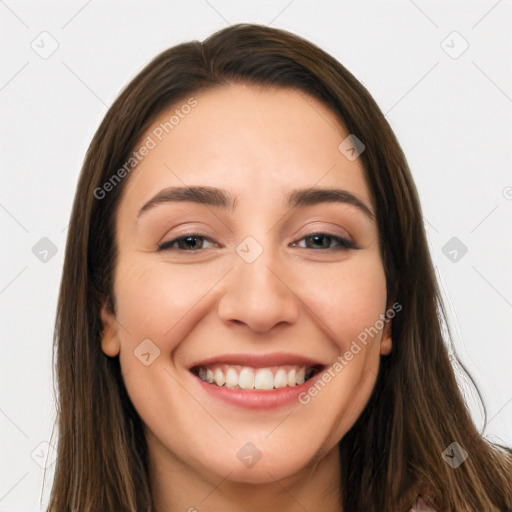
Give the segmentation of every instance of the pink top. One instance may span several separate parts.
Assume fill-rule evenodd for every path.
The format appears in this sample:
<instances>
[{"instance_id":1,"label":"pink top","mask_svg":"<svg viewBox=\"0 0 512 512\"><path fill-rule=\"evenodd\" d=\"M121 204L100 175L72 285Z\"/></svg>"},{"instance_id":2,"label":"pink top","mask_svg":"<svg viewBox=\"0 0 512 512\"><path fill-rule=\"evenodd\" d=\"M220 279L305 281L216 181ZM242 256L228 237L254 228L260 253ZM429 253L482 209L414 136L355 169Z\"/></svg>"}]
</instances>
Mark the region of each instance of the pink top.
<instances>
[{"instance_id":1,"label":"pink top","mask_svg":"<svg viewBox=\"0 0 512 512\"><path fill-rule=\"evenodd\" d=\"M437 512L437 510L433 508L432 508L428 505L427 504L421 496L418 496L416 502L410 510L410 512Z\"/></svg>"}]
</instances>

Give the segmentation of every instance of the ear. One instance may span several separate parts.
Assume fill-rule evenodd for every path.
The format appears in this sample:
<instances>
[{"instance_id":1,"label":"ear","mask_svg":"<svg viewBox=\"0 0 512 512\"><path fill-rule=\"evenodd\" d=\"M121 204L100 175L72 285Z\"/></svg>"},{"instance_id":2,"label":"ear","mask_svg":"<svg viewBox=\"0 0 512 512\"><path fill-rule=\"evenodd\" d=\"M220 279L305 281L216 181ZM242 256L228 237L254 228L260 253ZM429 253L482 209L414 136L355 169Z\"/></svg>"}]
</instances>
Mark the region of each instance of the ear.
<instances>
[{"instance_id":1,"label":"ear","mask_svg":"<svg viewBox=\"0 0 512 512\"><path fill-rule=\"evenodd\" d=\"M117 323L115 317L105 302L102 307L100 313L102 324L101 343L102 351L107 355L111 357L118 356L120 351L120 340L119 342Z\"/></svg>"},{"instance_id":2,"label":"ear","mask_svg":"<svg viewBox=\"0 0 512 512\"><path fill-rule=\"evenodd\" d=\"M388 319L384 326L380 346L380 355L389 355L392 349L392 320L388 318Z\"/></svg>"}]
</instances>

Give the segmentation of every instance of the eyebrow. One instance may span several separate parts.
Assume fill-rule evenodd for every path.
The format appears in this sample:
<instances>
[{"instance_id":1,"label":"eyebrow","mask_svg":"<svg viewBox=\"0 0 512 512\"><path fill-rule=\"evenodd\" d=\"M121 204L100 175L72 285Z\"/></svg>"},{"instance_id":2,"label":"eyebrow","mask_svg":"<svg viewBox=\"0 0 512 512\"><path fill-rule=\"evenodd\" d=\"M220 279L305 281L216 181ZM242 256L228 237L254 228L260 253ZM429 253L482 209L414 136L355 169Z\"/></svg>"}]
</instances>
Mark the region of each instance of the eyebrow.
<instances>
[{"instance_id":1,"label":"eyebrow","mask_svg":"<svg viewBox=\"0 0 512 512\"><path fill-rule=\"evenodd\" d=\"M171 187L163 189L147 202L140 210L137 217L158 205L176 202L192 202L231 211L235 209L238 201L234 195L226 190L208 186L185 186L183 187ZM319 188L312 187L294 189L284 198L284 206L290 209L314 205L326 202L333 202L349 204L356 207L371 219L375 218L372 210L363 202L350 192L336 188Z\"/></svg>"}]
</instances>

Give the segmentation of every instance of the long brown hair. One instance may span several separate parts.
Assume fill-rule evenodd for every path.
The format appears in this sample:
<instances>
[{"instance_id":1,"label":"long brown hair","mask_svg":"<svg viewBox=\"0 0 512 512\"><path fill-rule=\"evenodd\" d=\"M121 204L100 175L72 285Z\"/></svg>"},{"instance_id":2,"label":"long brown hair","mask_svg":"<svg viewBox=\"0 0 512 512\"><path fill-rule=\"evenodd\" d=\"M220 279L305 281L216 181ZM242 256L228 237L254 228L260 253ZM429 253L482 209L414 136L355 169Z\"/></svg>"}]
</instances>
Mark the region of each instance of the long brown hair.
<instances>
[{"instance_id":1,"label":"long brown hair","mask_svg":"<svg viewBox=\"0 0 512 512\"><path fill-rule=\"evenodd\" d=\"M442 334L447 322L427 244L419 200L406 159L386 119L368 92L338 61L308 41L286 31L258 25L238 24L217 32L203 42L193 41L175 46L158 55L129 84L108 111L88 150L78 183L69 228L55 327L54 351L57 385L58 454L48 512L153 512L147 462L147 450L142 423L125 390L118 358L107 357L100 349L101 328L100 309L104 300L115 313L112 276L116 261L114 218L129 172L98 199L98 191L124 165L155 117L167 108L206 89L237 82L265 86L290 87L322 100L339 118L350 134L355 134L367 147L360 157L375 208L380 238L380 247L387 280L388 297L404 307L392 324L393 351L383 358L375 388L365 410L339 444L342 478L340 482L344 511L408 511L417 492L427 492L438 510L486 512L512 510L512 464L506 447L489 443L476 429L458 386L447 350L448 336ZM470 456L455 470L441 457L444 450L456 441Z\"/></svg>"}]
</instances>

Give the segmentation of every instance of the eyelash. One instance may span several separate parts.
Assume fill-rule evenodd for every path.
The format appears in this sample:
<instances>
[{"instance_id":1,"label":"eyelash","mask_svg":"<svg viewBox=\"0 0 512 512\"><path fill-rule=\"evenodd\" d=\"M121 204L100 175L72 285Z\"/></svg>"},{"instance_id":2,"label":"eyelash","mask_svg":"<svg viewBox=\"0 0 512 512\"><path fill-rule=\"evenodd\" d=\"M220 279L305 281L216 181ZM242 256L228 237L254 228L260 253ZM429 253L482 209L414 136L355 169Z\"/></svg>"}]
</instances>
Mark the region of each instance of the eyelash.
<instances>
[{"instance_id":1,"label":"eyelash","mask_svg":"<svg viewBox=\"0 0 512 512\"><path fill-rule=\"evenodd\" d=\"M353 242L349 240L329 233L319 232L315 232L301 238L300 240L317 236L328 237L340 244L336 247L329 247L325 249L319 249L321 250L338 251L352 249L359 249L359 247ZM202 238L211 241L211 239L205 236L198 234L193 233L189 234L186 234L172 240L161 243L158 247L158 251L177 250L184 252L197 252L202 249L195 250L175 249L171 248L175 243L190 238ZM305 247L307 249L316 250L318 249L313 249ZM296 242L292 243L296 245Z\"/></svg>"}]
</instances>

